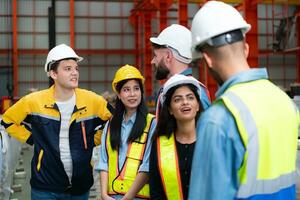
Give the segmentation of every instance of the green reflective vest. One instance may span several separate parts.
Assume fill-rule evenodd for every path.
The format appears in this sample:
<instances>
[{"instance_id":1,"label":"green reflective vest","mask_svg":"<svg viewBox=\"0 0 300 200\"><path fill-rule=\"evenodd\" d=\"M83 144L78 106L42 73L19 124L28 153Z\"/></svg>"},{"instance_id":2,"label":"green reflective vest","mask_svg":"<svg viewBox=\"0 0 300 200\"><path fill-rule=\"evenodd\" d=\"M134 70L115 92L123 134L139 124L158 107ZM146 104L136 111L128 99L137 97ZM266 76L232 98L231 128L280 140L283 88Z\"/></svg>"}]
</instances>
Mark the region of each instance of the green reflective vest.
<instances>
[{"instance_id":1,"label":"green reflective vest","mask_svg":"<svg viewBox=\"0 0 300 200\"><path fill-rule=\"evenodd\" d=\"M108 194L112 195L113 194L121 194L125 195L128 192L136 177L137 176L139 167L142 162L148 139L148 135L154 115L148 113L146 121L146 125L144 131L139 140L132 142L128 145L127 156L121 171L119 171L118 164L118 151L112 149L110 143L110 136L109 127L108 130L106 140L106 145L108 156ZM149 198L150 196L149 188L149 184L145 184L143 188L139 191L136 197L145 198Z\"/></svg>"},{"instance_id":2,"label":"green reflective vest","mask_svg":"<svg viewBox=\"0 0 300 200\"><path fill-rule=\"evenodd\" d=\"M270 194L291 186L295 184L296 180L296 164L297 142L299 115L298 111L291 99L277 87L269 81L264 79L235 85L230 88L215 102L222 101L231 113L236 121L237 127L246 150L243 163L238 172L240 183L236 198L246 198L258 194Z\"/></svg>"},{"instance_id":3,"label":"green reflective vest","mask_svg":"<svg viewBox=\"0 0 300 200\"><path fill-rule=\"evenodd\" d=\"M162 136L158 137L157 142L157 152L158 166L162 182L166 196L168 200L183 200L183 194L182 190L180 172L178 158L177 154L175 138L174 134L171 134L170 138L165 137L167 136Z\"/></svg>"}]
</instances>

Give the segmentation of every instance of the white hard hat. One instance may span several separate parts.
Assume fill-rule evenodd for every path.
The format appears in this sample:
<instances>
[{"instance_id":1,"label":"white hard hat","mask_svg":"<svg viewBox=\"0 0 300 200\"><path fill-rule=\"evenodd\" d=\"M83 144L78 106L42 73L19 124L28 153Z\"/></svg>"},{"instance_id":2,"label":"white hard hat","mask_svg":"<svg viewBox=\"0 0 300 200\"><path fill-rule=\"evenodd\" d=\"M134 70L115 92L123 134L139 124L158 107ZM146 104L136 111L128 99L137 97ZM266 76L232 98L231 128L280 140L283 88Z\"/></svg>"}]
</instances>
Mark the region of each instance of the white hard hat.
<instances>
[{"instance_id":1,"label":"white hard hat","mask_svg":"<svg viewBox=\"0 0 300 200\"><path fill-rule=\"evenodd\" d=\"M188 60L188 64L189 63L192 57L191 52L191 34L190 30L183 26L178 24L172 24L163 30L158 36L159 37L152 37L151 36L150 41L155 44L164 46L169 47L177 51L179 54L181 56Z\"/></svg>"},{"instance_id":2,"label":"white hard hat","mask_svg":"<svg viewBox=\"0 0 300 200\"><path fill-rule=\"evenodd\" d=\"M206 43L210 44L211 46L220 46L222 45L211 45L212 42L211 39L217 36L233 31L237 30L242 33L242 36L244 36L246 32L250 31L251 25L246 22L241 15L235 8L230 5L223 2L217 1L209 1L203 5L193 18L191 30L192 34L192 51L194 51L197 46L200 47ZM223 40L227 40L226 36Z\"/></svg>"},{"instance_id":3,"label":"white hard hat","mask_svg":"<svg viewBox=\"0 0 300 200\"><path fill-rule=\"evenodd\" d=\"M50 65L57 61L68 58L73 58L77 60L77 62L79 62L83 60L83 58L79 56L75 53L73 49L65 44L60 44L51 49L48 54L44 69L45 69L45 72L47 72L47 75L50 69Z\"/></svg>"},{"instance_id":4,"label":"white hard hat","mask_svg":"<svg viewBox=\"0 0 300 200\"><path fill-rule=\"evenodd\" d=\"M180 74L176 74L174 75L168 79L166 83L164 84L162 94L160 100L162 105L166 98L166 95L170 89L178 85L185 84L190 84L194 85L197 89L198 95L199 95L199 99L201 99L201 88L200 84L198 80L191 76L187 76Z\"/></svg>"}]
</instances>

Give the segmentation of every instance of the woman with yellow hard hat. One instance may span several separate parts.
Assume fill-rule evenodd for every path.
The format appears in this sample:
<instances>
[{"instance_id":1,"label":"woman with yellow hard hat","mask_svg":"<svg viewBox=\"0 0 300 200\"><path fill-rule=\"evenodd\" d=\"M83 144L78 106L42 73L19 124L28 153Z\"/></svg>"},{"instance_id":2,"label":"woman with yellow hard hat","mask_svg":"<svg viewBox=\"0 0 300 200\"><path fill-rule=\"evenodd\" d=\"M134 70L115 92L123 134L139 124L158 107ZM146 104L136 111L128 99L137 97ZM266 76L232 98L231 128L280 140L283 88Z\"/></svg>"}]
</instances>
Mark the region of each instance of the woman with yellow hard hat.
<instances>
[{"instance_id":1,"label":"woman with yellow hard hat","mask_svg":"<svg viewBox=\"0 0 300 200\"><path fill-rule=\"evenodd\" d=\"M100 159L98 169L100 170L101 196L103 200L118 199L145 199L150 198L148 181L150 146L151 148L151 138L155 127L154 116L148 112L143 96L143 90L144 78L136 67L126 65L117 70L112 84L112 88L117 95L116 106L116 111L111 120L106 125L103 132Z\"/></svg>"}]
</instances>

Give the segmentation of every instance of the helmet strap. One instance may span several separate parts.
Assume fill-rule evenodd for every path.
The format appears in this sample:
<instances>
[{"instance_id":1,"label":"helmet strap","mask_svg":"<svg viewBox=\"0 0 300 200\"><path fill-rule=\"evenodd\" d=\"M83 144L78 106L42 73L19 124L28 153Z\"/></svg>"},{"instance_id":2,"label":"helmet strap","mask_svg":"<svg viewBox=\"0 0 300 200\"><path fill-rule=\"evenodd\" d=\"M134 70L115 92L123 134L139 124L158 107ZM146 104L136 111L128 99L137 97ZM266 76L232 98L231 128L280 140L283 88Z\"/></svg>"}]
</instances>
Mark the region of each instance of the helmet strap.
<instances>
[{"instance_id":1,"label":"helmet strap","mask_svg":"<svg viewBox=\"0 0 300 200\"><path fill-rule=\"evenodd\" d=\"M235 30L228 32L225 33L214 37L210 39L206 42L207 44L213 47L219 47L225 45L231 44L242 40L244 39L244 36L241 29L236 29L238 30Z\"/></svg>"}]
</instances>

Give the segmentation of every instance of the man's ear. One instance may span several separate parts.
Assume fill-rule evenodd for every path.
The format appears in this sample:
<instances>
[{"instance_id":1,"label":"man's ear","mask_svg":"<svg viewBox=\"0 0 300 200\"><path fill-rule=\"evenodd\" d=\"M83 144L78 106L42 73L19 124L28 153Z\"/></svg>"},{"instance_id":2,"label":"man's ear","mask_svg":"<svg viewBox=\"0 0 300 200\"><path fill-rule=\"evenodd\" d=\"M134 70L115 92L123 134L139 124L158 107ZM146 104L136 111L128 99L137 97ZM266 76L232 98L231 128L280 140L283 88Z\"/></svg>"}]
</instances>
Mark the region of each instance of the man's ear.
<instances>
[{"instance_id":1,"label":"man's ear","mask_svg":"<svg viewBox=\"0 0 300 200\"><path fill-rule=\"evenodd\" d=\"M172 60L173 55L172 51L170 49L166 49L166 58L167 62L170 62L171 58Z\"/></svg>"},{"instance_id":2,"label":"man's ear","mask_svg":"<svg viewBox=\"0 0 300 200\"><path fill-rule=\"evenodd\" d=\"M54 70L50 70L49 73L50 77L54 80L57 79L57 74Z\"/></svg>"},{"instance_id":3,"label":"man's ear","mask_svg":"<svg viewBox=\"0 0 300 200\"><path fill-rule=\"evenodd\" d=\"M244 45L245 43L244 48L244 54L246 58L248 58L249 52L249 47L248 43L245 42Z\"/></svg>"},{"instance_id":4,"label":"man's ear","mask_svg":"<svg viewBox=\"0 0 300 200\"><path fill-rule=\"evenodd\" d=\"M202 52L203 58L206 62L208 67L211 68L213 65L211 56L207 53L206 52Z\"/></svg>"}]
</instances>

